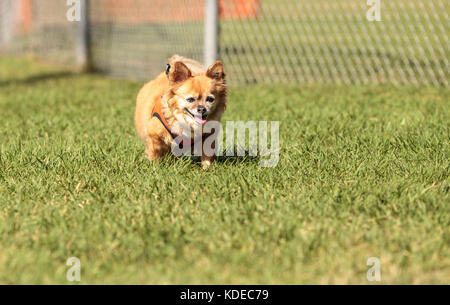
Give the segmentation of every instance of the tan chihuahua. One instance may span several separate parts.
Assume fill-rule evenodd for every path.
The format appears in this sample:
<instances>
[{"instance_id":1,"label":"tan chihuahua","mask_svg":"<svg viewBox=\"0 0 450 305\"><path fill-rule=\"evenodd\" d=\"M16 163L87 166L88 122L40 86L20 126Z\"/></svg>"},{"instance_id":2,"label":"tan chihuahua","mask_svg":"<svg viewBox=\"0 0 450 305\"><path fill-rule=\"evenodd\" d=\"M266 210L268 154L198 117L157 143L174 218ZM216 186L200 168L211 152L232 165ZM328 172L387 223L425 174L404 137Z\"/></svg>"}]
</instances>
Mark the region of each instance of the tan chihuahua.
<instances>
[{"instance_id":1,"label":"tan chihuahua","mask_svg":"<svg viewBox=\"0 0 450 305\"><path fill-rule=\"evenodd\" d=\"M146 155L149 160L156 160L171 152L171 148L179 135L185 138L192 139L191 146L194 141L194 134L202 133L202 127L209 121L220 121L226 107L227 90L222 62L218 61L207 70L203 68L201 64L194 60L185 58L179 55L175 55L169 59L166 72L161 74L155 79L145 84L138 94L135 116L135 124L139 137L144 141L146 148ZM211 166L215 156L209 156L202 152L202 167L207 168ZM208 135L203 133L202 143Z\"/></svg>"}]
</instances>

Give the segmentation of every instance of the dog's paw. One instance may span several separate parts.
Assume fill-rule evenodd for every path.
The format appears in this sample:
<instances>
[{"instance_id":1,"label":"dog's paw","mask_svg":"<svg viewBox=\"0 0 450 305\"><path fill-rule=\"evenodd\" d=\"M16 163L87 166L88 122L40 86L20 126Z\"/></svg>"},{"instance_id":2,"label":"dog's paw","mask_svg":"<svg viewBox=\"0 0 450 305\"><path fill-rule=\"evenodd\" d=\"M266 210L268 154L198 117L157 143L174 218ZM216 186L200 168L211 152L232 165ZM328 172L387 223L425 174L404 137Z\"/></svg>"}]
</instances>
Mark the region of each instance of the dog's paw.
<instances>
[{"instance_id":1,"label":"dog's paw","mask_svg":"<svg viewBox=\"0 0 450 305\"><path fill-rule=\"evenodd\" d=\"M213 166L211 165L213 165L211 161L207 160L203 161L202 161L201 165L203 170L204 169L207 169L211 167Z\"/></svg>"}]
</instances>

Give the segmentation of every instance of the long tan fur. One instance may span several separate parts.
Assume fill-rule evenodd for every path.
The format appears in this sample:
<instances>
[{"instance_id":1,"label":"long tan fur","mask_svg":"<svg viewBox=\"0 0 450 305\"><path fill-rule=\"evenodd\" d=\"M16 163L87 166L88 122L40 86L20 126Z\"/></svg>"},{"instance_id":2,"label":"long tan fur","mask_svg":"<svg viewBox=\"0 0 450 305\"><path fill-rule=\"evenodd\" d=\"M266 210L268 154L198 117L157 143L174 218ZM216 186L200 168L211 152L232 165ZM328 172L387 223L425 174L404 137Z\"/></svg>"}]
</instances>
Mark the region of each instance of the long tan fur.
<instances>
[{"instance_id":1,"label":"long tan fur","mask_svg":"<svg viewBox=\"0 0 450 305\"><path fill-rule=\"evenodd\" d=\"M171 67L168 75L163 72L155 79L145 84L138 94L135 115L135 124L138 135L145 143L147 157L151 160L159 159L170 152L173 140L171 136L162 124L156 117L152 117L152 111L156 103L161 103L163 114L173 133L182 134L188 126L192 131L199 127L198 120L204 125L204 121L220 121L226 106L227 88L222 63L217 62L206 70L199 62L175 54L168 61ZM206 109L207 116L205 120L193 117L189 114L195 113L202 107ZM202 166L207 167L211 165L214 157L202 156ZM187 102L194 97L196 102Z\"/></svg>"}]
</instances>

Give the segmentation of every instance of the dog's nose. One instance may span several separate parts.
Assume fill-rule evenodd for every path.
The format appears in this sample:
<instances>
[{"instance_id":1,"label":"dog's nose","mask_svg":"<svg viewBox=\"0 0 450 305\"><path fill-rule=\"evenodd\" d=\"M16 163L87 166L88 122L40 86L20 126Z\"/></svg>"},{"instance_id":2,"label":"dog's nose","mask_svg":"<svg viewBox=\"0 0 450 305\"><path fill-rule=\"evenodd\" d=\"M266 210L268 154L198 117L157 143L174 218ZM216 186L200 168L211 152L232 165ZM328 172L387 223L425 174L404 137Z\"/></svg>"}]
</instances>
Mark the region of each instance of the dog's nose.
<instances>
[{"instance_id":1,"label":"dog's nose","mask_svg":"<svg viewBox=\"0 0 450 305\"><path fill-rule=\"evenodd\" d=\"M198 106L197 110L199 114L200 113L202 114L206 113L207 110L205 106L200 106L202 105Z\"/></svg>"}]
</instances>

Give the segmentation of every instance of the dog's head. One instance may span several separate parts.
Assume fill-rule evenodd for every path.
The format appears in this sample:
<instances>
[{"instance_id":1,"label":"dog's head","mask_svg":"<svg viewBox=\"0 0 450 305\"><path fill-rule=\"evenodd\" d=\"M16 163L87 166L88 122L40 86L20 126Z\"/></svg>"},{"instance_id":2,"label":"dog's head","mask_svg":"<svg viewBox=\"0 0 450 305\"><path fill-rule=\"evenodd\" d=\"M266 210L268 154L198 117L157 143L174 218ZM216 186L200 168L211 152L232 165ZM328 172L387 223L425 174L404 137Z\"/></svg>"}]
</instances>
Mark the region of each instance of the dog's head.
<instances>
[{"instance_id":1,"label":"dog's head","mask_svg":"<svg viewBox=\"0 0 450 305\"><path fill-rule=\"evenodd\" d=\"M170 112L174 115L181 128L188 126L192 133L200 128L209 120L214 118L216 112L223 111L225 106L226 94L225 76L222 63L219 61L212 65L205 73L197 75L193 75L189 68L182 62L178 61L173 64L168 71L169 85L167 104Z\"/></svg>"}]
</instances>

